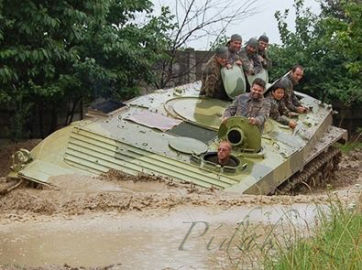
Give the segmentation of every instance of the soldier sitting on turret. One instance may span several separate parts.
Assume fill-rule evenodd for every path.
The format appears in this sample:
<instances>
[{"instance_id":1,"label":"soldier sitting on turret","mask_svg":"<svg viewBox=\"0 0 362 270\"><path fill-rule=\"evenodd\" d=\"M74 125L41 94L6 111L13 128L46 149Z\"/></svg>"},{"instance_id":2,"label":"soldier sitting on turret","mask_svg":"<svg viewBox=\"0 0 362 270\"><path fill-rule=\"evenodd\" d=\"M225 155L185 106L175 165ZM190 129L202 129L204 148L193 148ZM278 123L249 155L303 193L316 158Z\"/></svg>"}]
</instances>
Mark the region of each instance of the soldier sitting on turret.
<instances>
[{"instance_id":1,"label":"soldier sitting on turret","mask_svg":"<svg viewBox=\"0 0 362 270\"><path fill-rule=\"evenodd\" d=\"M280 123L284 125L288 125L290 128L294 129L297 125L296 121L292 120L287 117L290 117L295 116L294 113L289 111L286 106L283 99L285 90L283 86L279 83L275 83L277 84L273 85L270 91L270 95L266 98L270 105L270 112L269 116L273 119Z\"/></svg>"},{"instance_id":2,"label":"soldier sitting on turret","mask_svg":"<svg viewBox=\"0 0 362 270\"><path fill-rule=\"evenodd\" d=\"M243 68L246 75L253 75L258 73L262 70L262 66L259 60L259 58L257 52L259 44L258 40L254 39L256 38L252 38L247 42L245 47L241 49L239 55L241 59Z\"/></svg>"},{"instance_id":3,"label":"soldier sitting on turret","mask_svg":"<svg viewBox=\"0 0 362 270\"><path fill-rule=\"evenodd\" d=\"M237 34L233 34L231 37L230 41L228 41L227 45L229 54L228 61L228 62L226 66L229 70L231 68L233 64L240 66L242 65L242 63L238 54L241 48L242 44L242 38L241 36Z\"/></svg>"},{"instance_id":4,"label":"soldier sitting on turret","mask_svg":"<svg viewBox=\"0 0 362 270\"><path fill-rule=\"evenodd\" d=\"M283 77L279 80L282 85L283 85L285 90L285 94L284 98L286 107L291 111L294 112L303 113L307 112L308 109L301 104L299 100L296 96L294 92L294 88L299 82L302 78L304 74L304 70L302 66L300 65L295 65L287 75Z\"/></svg>"},{"instance_id":5,"label":"soldier sitting on turret","mask_svg":"<svg viewBox=\"0 0 362 270\"><path fill-rule=\"evenodd\" d=\"M270 70L272 65L272 62L268 55L267 50L269 43L269 38L265 35L261 35L258 40L259 44L258 49L258 53L259 61L262 65L263 68L267 70Z\"/></svg>"},{"instance_id":6,"label":"soldier sitting on turret","mask_svg":"<svg viewBox=\"0 0 362 270\"><path fill-rule=\"evenodd\" d=\"M221 68L226 66L228 59L228 47L220 47L216 49L215 54L214 54L207 63L203 71L202 78L202 84L200 92L201 97L203 95L210 97L226 100L230 100L225 91L221 75Z\"/></svg>"},{"instance_id":7,"label":"soldier sitting on turret","mask_svg":"<svg viewBox=\"0 0 362 270\"><path fill-rule=\"evenodd\" d=\"M265 87L265 81L257 77L253 82L250 92L242 94L238 96L234 99L232 103L225 111L223 115L223 122L227 119L232 116L241 116L248 117L250 124L258 126L262 132L264 124L269 114L269 103L264 101L263 94Z\"/></svg>"}]
</instances>

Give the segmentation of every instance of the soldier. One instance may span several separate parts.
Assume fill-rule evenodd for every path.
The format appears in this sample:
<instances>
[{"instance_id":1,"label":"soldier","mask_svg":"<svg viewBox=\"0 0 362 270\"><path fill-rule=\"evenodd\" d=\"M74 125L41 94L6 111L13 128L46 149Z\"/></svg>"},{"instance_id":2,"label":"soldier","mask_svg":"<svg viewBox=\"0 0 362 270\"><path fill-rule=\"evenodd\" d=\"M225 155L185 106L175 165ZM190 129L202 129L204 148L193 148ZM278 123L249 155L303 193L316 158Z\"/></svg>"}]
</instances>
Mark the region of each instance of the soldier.
<instances>
[{"instance_id":1,"label":"soldier","mask_svg":"<svg viewBox=\"0 0 362 270\"><path fill-rule=\"evenodd\" d=\"M230 100L225 91L221 75L221 68L226 66L228 59L228 47L220 47L216 49L215 54L214 54L207 63L203 71L202 78L202 84L200 92L200 95L207 95L205 96L226 100Z\"/></svg>"},{"instance_id":2,"label":"soldier","mask_svg":"<svg viewBox=\"0 0 362 270\"><path fill-rule=\"evenodd\" d=\"M267 52L267 48L269 44L269 38L265 35L261 35L258 40L259 44L258 49L258 53L259 61L262 65L263 68L267 70L270 70L272 63L271 59L269 58Z\"/></svg>"},{"instance_id":3,"label":"soldier","mask_svg":"<svg viewBox=\"0 0 362 270\"><path fill-rule=\"evenodd\" d=\"M241 67L242 63L238 54L241 48L242 43L242 39L240 35L236 34L233 34L231 37L230 41L227 43L228 49L229 54L227 67L228 69L232 67L233 63Z\"/></svg>"},{"instance_id":4,"label":"soldier","mask_svg":"<svg viewBox=\"0 0 362 270\"><path fill-rule=\"evenodd\" d=\"M257 125L262 132L264 124L269 114L270 104L264 100L263 95L266 82L259 78L256 78L253 82L250 92L242 94L236 97L232 103L225 111L223 115L223 121L234 115L239 116L244 116L249 119L249 123L253 125Z\"/></svg>"},{"instance_id":5,"label":"soldier","mask_svg":"<svg viewBox=\"0 0 362 270\"><path fill-rule=\"evenodd\" d=\"M259 73L261 70L262 66L259 60L257 53L258 48L259 44L257 40L255 38L251 38L246 44L247 45L243 48L242 48L239 54L242 64L244 71L247 75L253 75Z\"/></svg>"},{"instance_id":6,"label":"soldier","mask_svg":"<svg viewBox=\"0 0 362 270\"><path fill-rule=\"evenodd\" d=\"M294 92L294 86L297 85L302 78L304 74L304 70L302 66L300 65L295 65L289 73L284 77L280 79L280 83L284 85L285 90L285 94L284 98L286 106L290 111L294 112L303 113L307 112L307 108L301 105L300 101L299 100L296 96Z\"/></svg>"},{"instance_id":7,"label":"soldier","mask_svg":"<svg viewBox=\"0 0 362 270\"><path fill-rule=\"evenodd\" d=\"M283 99L285 90L283 86L277 83L272 87L270 95L265 99L269 102L270 106L270 112L269 116L273 119L280 123L284 125L288 125L290 128L294 129L297 125L296 121L292 120L291 121L288 117L296 116L294 114L294 113L289 111L285 105L284 101Z\"/></svg>"},{"instance_id":8,"label":"soldier","mask_svg":"<svg viewBox=\"0 0 362 270\"><path fill-rule=\"evenodd\" d=\"M207 160L216 164L218 164L222 166L227 166L236 167L237 165L236 161L233 159L231 157L232 146L231 146L230 142L226 141L221 141L219 144L217 152L217 155L213 156L213 155L208 157Z\"/></svg>"}]
</instances>

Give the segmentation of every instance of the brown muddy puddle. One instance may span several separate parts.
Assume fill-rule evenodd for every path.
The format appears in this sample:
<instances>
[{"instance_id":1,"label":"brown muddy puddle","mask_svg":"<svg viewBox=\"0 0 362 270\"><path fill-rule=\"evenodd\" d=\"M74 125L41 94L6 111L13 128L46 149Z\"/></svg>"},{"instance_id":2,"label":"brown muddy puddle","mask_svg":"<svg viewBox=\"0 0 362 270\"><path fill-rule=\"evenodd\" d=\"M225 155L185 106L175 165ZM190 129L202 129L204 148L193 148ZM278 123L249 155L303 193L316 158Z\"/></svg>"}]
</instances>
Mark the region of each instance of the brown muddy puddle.
<instances>
[{"instance_id":1,"label":"brown muddy puddle","mask_svg":"<svg viewBox=\"0 0 362 270\"><path fill-rule=\"evenodd\" d=\"M3 219L0 224L0 265L18 265L28 267L32 266L65 265L91 267L104 266L115 264L116 269L163 269L169 267L173 269L226 269L243 265L252 266L258 253L274 248L275 243L274 238L278 237L286 244L294 239L297 230L299 236L305 236L310 233L309 229L314 225L318 211L316 207L306 204L295 204L288 206L277 205L257 207L234 207L227 209L212 209L205 207L178 207L172 210L152 211L146 213L104 214L92 214L69 218L59 217L42 217L24 222L16 222Z\"/></svg>"}]
</instances>

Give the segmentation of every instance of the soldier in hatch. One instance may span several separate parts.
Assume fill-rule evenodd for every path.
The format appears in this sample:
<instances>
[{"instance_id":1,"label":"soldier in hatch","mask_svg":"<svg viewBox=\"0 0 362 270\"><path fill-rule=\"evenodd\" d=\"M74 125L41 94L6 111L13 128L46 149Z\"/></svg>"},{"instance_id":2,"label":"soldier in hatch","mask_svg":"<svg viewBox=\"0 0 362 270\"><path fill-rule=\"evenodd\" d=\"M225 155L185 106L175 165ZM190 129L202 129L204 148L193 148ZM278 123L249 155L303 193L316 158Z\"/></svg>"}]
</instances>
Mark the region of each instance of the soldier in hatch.
<instances>
[{"instance_id":1,"label":"soldier in hatch","mask_svg":"<svg viewBox=\"0 0 362 270\"><path fill-rule=\"evenodd\" d=\"M221 75L221 68L226 66L228 62L228 47L220 47L216 49L215 54L214 54L207 63L203 71L202 78L202 84L200 92L200 95L225 100L230 100L225 91Z\"/></svg>"},{"instance_id":2,"label":"soldier in hatch","mask_svg":"<svg viewBox=\"0 0 362 270\"><path fill-rule=\"evenodd\" d=\"M271 89L270 91L270 95L266 98L267 102L269 102L270 106L270 115L269 113L270 118L271 118L284 125L288 125L290 128L294 129L297 125L296 121L290 119L287 117L291 117L295 116L294 113L289 111L285 105L283 97L284 97L284 91L285 91L284 87L280 84L276 83Z\"/></svg>"},{"instance_id":3,"label":"soldier in hatch","mask_svg":"<svg viewBox=\"0 0 362 270\"><path fill-rule=\"evenodd\" d=\"M226 141L221 141L219 144L217 152L217 155L210 156L207 160L216 164L218 164L222 166L226 166L235 167L238 165L236 161L231 157L232 146L231 146L230 142Z\"/></svg>"}]
</instances>

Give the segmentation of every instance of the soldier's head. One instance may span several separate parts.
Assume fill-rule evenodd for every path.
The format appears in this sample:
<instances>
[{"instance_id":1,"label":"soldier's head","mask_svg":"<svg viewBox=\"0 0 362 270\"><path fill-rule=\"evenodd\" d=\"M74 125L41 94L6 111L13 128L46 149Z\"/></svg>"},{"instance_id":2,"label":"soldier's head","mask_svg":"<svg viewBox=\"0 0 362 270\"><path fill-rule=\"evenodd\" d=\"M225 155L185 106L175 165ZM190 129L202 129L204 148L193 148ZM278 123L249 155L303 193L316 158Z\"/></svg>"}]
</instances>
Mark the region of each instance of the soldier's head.
<instances>
[{"instance_id":1,"label":"soldier's head","mask_svg":"<svg viewBox=\"0 0 362 270\"><path fill-rule=\"evenodd\" d=\"M293 66L291 71L290 74L292 78L295 82L298 82L303 78L304 74L304 69L301 65L297 64L298 65Z\"/></svg>"},{"instance_id":2,"label":"soldier's head","mask_svg":"<svg viewBox=\"0 0 362 270\"><path fill-rule=\"evenodd\" d=\"M250 38L248 42L246 44L246 49L249 54L253 54L256 53L258 48L259 44L258 40L255 38Z\"/></svg>"},{"instance_id":3,"label":"soldier's head","mask_svg":"<svg viewBox=\"0 0 362 270\"><path fill-rule=\"evenodd\" d=\"M259 45L258 48L261 51L263 51L268 47L269 43L269 38L264 34L265 35L261 35L258 40Z\"/></svg>"},{"instance_id":4,"label":"soldier's head","mask_svg":"<svg viewBox=\"0 0 362 270\"><path fill-rule=\"evenodd\" d=\"M227 164L230 158L232 147L230 143L230 142L226 141L222 141L219 143L217 155L218 157L218 162L220 165L224 165Z\"/></svg>"},{"instance_id":5,"label":"soldier's head","mask_svg":"<svg viewBox=\"0 0 362 270\"><path fill-rule=\"evenodd\" d=\"M226 66L228 59L228 48L224 46L220 47L218 47L215 51L216 61L222 66Z\"/></svg>"},{"instance_id":6,"label":"soldier's head","mask_svg":"<svg viewBox=\"0 0 362 270\"><path fill-rule=\"evenodd\" d=\"M266 84L265 81L260 78L256 78L253 82L251 87L250 90L250 94L253 99L259 99L263 97L263 94L265 87Z\"/></svg>"},{"instance_id":7,"label":"soldier's head","mask_svg":"<svg viewBox=\"0 0 362 270\"><path fill-rule=\"evenodd\" d=\"M235 53L240 51L240 49L242 45L242 37L238 34L233 34L231 37L231 38L228 44L229 46L230 51L235 52Z\"/></svg>"},{"instance_id":8,"label":"soldier's head","mask_svg":"<svg viewBox=\"0 0 362 270\"><path fill-rule=\"evenodd\" d=\"M279 100L283 99L283 98L285 94L285 89L283 85L281 83L277 82L273 87L272 85L271 92L271 93L274 99Z\"/></svg>"}]
</instances>

